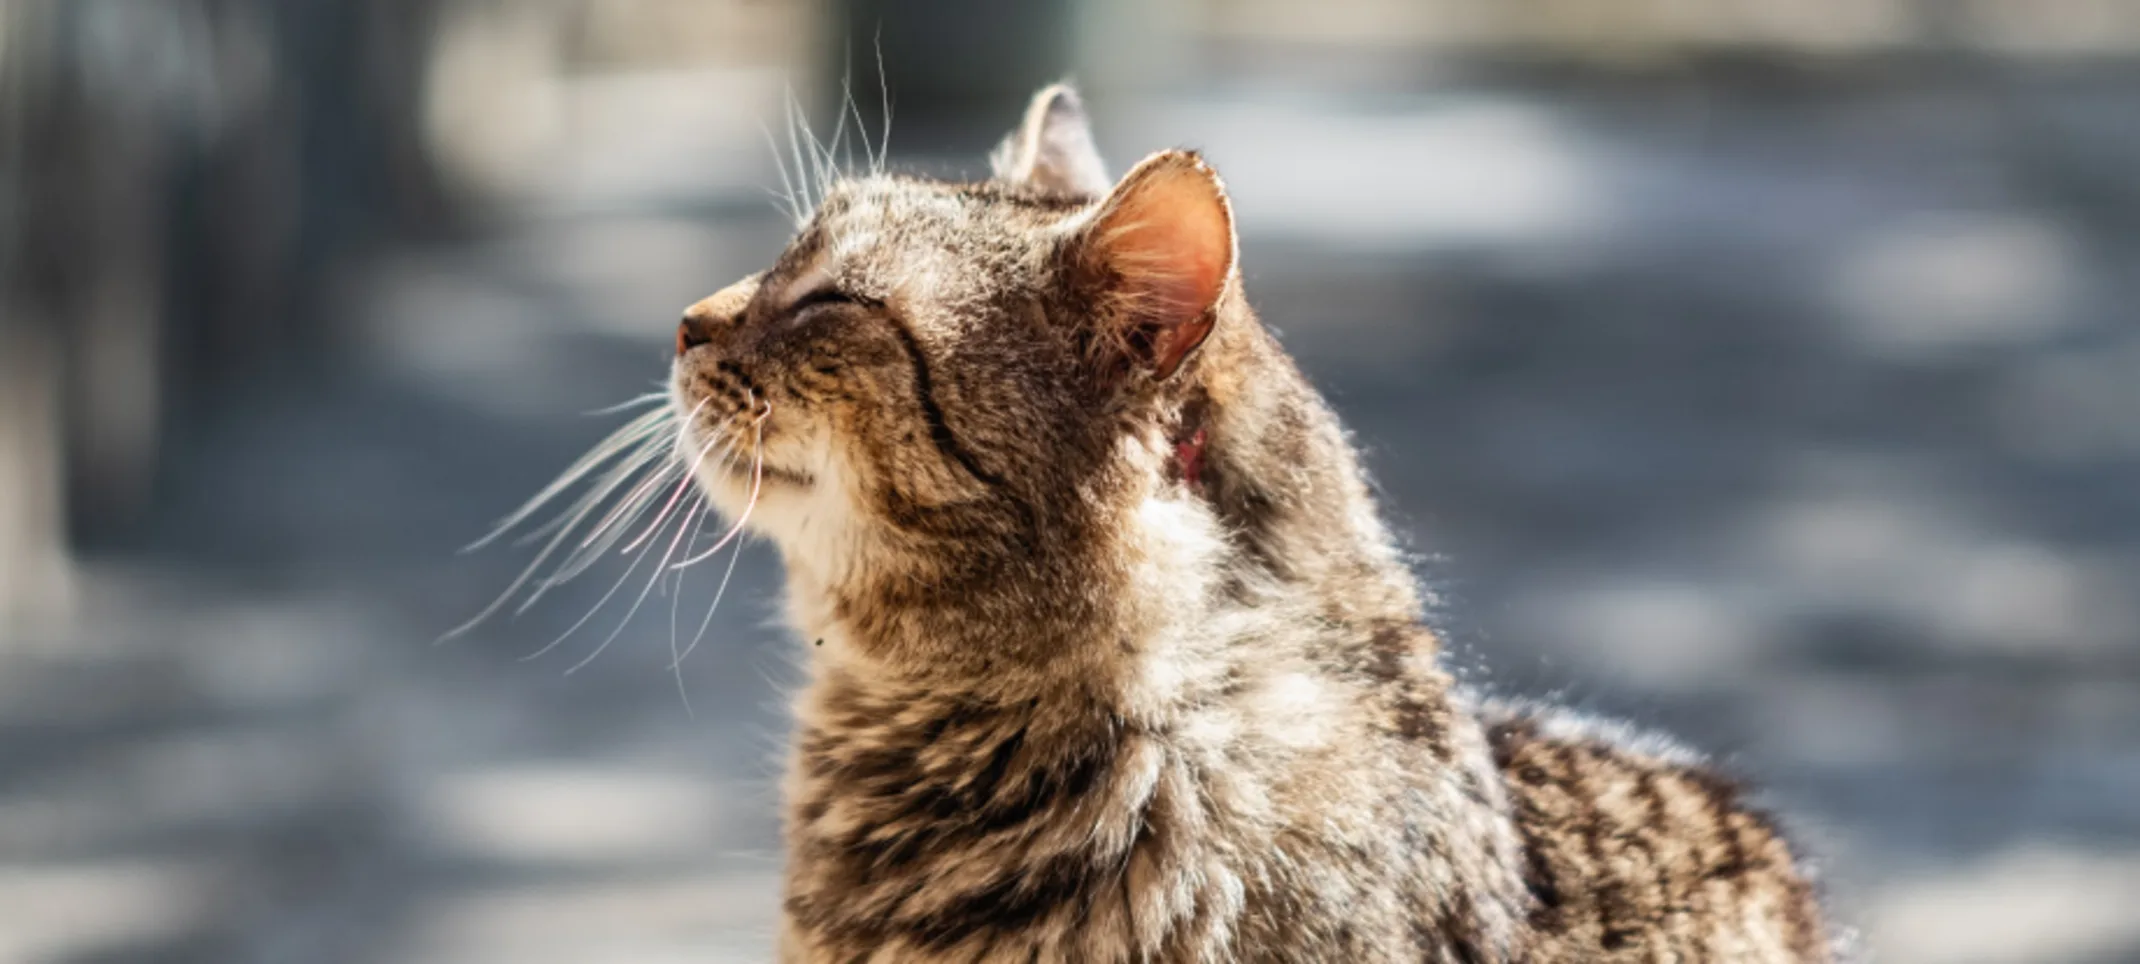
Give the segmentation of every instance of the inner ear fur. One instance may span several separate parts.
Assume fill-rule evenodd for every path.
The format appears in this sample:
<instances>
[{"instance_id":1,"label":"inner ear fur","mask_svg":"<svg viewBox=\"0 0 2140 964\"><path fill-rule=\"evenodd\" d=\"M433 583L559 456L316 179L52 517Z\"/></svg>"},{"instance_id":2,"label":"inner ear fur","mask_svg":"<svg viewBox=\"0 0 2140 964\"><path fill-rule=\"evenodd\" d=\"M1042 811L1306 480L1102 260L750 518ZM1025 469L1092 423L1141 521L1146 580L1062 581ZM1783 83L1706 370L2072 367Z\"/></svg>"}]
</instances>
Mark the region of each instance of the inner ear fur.
<instances>
[{"instance_id":1,"label":"inner ear fur","mask_svg":"<svg viewBox=\"0 0 2140 964\"><path fill-rule=\"evenodd\" d=\"M1073 262L1086 285L1100 293L1101 344L1162 379L1172 376L1204 341L1216 323L1220 299L1233 279L1237 245L1230 204L1219 176L1195 152L1172 150L1150 155L1124 176L1098 205L1073 242Z\"/></svg>"}]
</instances>

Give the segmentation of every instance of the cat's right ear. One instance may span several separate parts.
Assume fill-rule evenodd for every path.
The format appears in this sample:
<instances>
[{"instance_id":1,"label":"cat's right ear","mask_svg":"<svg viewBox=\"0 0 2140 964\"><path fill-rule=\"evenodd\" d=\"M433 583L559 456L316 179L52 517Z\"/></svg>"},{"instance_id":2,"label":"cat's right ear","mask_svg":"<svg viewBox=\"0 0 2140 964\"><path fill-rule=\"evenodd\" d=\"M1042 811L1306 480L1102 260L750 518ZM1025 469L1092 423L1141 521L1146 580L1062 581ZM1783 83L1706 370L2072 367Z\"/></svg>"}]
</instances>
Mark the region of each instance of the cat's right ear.
<instances>
[{"instance_id":1,"label":"cat's right ear","mask_svg":"<svg viewBox=\"0 0 2140 964\"><path fill-rule=\"evenodd\" d=\"M1032 100L1021 124L989 156L996 179L1062 194L1101 195L1111 187L1104 164L1096 148L1082 102L1075 90L1067 84L1054 84L1040 91Z\"/></svg>"}]
</instances>

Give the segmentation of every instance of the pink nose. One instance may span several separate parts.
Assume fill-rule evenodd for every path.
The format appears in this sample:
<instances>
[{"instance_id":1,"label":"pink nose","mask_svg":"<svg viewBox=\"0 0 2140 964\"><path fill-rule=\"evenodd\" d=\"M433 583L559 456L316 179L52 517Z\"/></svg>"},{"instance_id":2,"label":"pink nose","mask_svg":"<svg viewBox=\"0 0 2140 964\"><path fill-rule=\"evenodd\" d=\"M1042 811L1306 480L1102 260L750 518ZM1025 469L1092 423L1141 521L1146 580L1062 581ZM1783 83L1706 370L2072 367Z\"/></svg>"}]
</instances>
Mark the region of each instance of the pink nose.
<instances>
[{"instance_id":1,"label":"pink nose","mask_svg":"<svg viewBox=\"0 0 2140 964\"><path fill-rule=\"evenodd\" d=\"M710 343L718 332L724 328L735 324L757 290L760 276L752 275L705 298L685 309L677 331L676 342L677 353L680 357L694 347Z\"/></svg>"},{"instance_id":2,"label":"pink nose","mask_svg":"<svg viewBox=\"0 0 2140 964\"><path fill-rule=\"evenodd\" d=\"M676 338L676 350L679 357L694 347L709 343L711 339L712 320L702 315L687 314L678 326Z\"/></svg>"}]
</instances>

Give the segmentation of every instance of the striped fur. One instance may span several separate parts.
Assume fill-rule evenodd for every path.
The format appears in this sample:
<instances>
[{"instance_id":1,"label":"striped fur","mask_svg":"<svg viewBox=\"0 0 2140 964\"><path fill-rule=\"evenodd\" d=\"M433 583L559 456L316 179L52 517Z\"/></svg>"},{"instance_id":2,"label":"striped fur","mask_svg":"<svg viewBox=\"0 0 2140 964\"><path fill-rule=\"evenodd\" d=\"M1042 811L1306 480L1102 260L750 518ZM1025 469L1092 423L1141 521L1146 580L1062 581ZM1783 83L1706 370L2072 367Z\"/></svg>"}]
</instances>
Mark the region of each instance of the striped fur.
<instances>
[{"instance_id":1,"label":"striped fur","mask_svg":"<svg viewBox=\"0 0 2140 964\"><path fill-rule=\"evenodd\" d=\"M1772 817L1748 805L1744 789L1691 754L1657 740L1630 740L1615 729L1595 727L1551 708L1521 712L1497 706L1488 712L1490 741L1497 766L1508 781L1524 843L1538 959L1614 962L1656 961L1821 960L1830 950L1812 884Z\"/></svg>"},{"instance_id":2,"label":"striped fur","mask_svg":"<svg viewBox=\"0 0 2140 964\"><path fill-rule=\"evenodd\" d=\"M1485 962L1631 960L1826 961L1828 936L1784 839L1729 783L1686 755L1575 725L1557 713L1481 705L1445 672L1412 578L1380 518L1344 430L1245 303L1223 183L1195 154L1155 154L1105 192L1088 192L1100 159L1031 154L1092 149L1074 94L1054 87L1027 113L1028 125L1077 124L1076 131L1021 130L998 154L999 178L974 185L874 175L833 183L793 244L771 268L693 307L680 330L673 388L686 439L733 438L750 451L698 473L708 498L781 548L790 622L813 646L786 779L786 875L782 955L788 962L1178 961Z\"/></svg>"}]
</instances>

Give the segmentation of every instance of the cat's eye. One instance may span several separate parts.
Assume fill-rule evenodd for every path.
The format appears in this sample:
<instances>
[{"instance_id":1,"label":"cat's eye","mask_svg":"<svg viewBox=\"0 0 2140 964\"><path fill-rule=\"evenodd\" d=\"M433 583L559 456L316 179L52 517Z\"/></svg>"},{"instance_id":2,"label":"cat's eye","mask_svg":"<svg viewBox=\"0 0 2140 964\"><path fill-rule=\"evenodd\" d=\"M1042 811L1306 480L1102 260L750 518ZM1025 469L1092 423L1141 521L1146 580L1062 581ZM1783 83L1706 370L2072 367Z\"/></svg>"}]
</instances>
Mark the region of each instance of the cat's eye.
<instances>
[{"instance_id":1,"label":"cat's eye","mask_svg":"<svg viewBox=\"0 0 2140 964\"><path fill-rule=\"evenodd\" d=\"M869 305L870 301L829 286L813 289L789 305L784 314L788 319L797 319L811 309L828 305Z\"/></svg>"}]
</instances>

